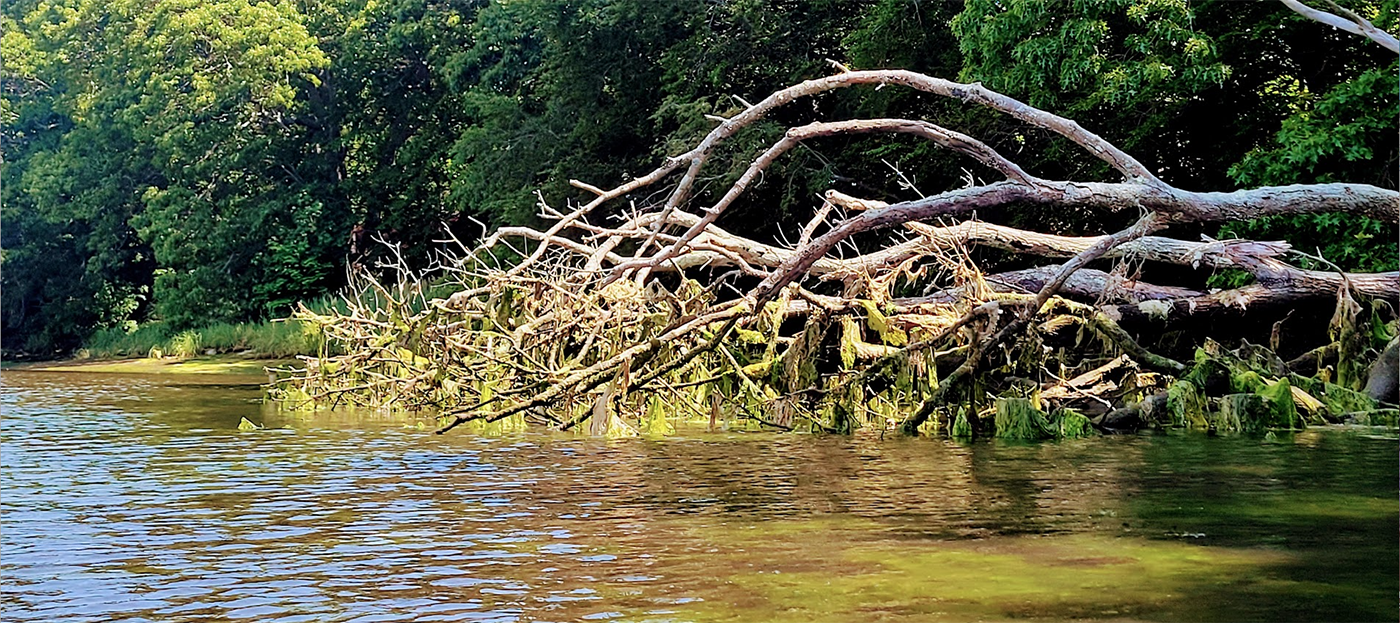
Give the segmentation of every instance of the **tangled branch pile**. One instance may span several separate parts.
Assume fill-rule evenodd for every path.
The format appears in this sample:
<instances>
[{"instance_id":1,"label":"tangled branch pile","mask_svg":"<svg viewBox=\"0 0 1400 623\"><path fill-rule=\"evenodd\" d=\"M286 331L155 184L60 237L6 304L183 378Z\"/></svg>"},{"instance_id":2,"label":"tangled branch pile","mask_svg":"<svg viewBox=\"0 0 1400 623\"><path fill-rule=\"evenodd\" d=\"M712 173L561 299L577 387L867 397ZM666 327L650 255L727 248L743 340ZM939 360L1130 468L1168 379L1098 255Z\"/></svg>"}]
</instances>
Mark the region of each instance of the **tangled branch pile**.
<instances>
[{"instance_id":1,"label":"tangled branch pile","mask_svg":"<svg viewBox=\"0 0 1400 623\"><path fill-rule=\"evenodd\" d=\"M444 431L467 422L526 421L567 430L585 424L598 434L666 431L676 418L746 422L760 427L846 432L862 426L1026 438L1078 436L1103 428L1150 424L1245 430L1395 417L1380 401L1394 402L1395 301L1400 275L1303 270L1284 261L1294 252L1286 243L1233 240L1196 242L1156 236L1169 227L1326 211L1400 222L1400 193L1367 185L1329 184L1204 193L1173 188L1125 152L1075 123L973 84L961 84L906 71L846 71L779 91L720 123L697 147L609 191L576 181L593 199L564 213L540 201L549 229L501 228L449 270L464 287L446 299L429 299L407 282L391 289L371 283L379 304L352 306L347 313L299 316L320 326L335 349L286 374L275 390L288 404L341 404L435 410ZM722 230L715 223L784 153L817 136L908 133L973 159L1005 179L890 205L831 191L792 245L772 246ZM976 138L922 120L872 119L813 123L794 128L756 157L722 197L710 205L695 205L695 186L720 144L783 105L827 91L860 85L898 86L987 108L1067 139L1123 176L1117 183L1039 179ZM1191 361L1179 362L1146 349L1124 327L1130 324L1155 328L1241 317L1309 300L1336 300L1332 342L1293 362L1284 363L1268 349L1247 344L1234 351L1208 341ZM1012 205L1044 210L1077 208L1138 216L1127 229L1094 237L1058 236L985 223L974 219ZM1212 292L1138 282L1124 269L1132 262L1243 270L1255 277L1249 286ZM1009 273L983 274L968 251L980 245L1063 262ZM512 265L493 264L491 252L523 239L529 252ZM607 207L630 202L618 225L599 225ZM851 253L855 236L884 241L879 249ZM1380 338L1392 366L1371 366ZM668 189L664 203L647 201L658 188Z\"/></svg>"}]
</instances>

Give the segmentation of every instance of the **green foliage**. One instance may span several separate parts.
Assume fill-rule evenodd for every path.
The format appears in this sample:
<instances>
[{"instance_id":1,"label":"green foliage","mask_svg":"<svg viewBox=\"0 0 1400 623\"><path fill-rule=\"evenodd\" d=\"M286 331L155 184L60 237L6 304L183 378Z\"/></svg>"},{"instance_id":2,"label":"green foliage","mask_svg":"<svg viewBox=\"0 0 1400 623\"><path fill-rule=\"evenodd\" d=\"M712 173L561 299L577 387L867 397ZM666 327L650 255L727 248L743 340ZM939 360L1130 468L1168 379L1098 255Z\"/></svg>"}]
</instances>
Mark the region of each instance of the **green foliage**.
<instances>
[{"instance_id":1,"label":"green foliage","mask_svg":"<svg viewBox=\"0 0 1400 623\"><path fill-rule=\"evenodd\" d=\"M406 256L417 263L425 259L444 221L453 221L471 207L450 199L453 179L465 173L454 167L451 148L459 136L473 127L468 90L479 77L463 66L476 40L475 17L487 3L479 0L391 0L371 3L328 2L327 18L317 25L332 63L330 71L335 81L326 87L325 129L340 134L330 143L343 157L344 183L338 188L365 235L352 251L361 256L373 253L372 234L402 245Z\"/></svg>"},{"instance_id":2,"label":"green foliage","mask_svg":"<svg viewBox=\"0 0 1400 623\"><path fill-rule=\"evenodd\" d=\"M995 400L995 436L999 438L1019 440L1069 439L1088 437L1096 434L1088 418L1072 409L1056 409L1048 415L1038 408L1034 400L1020 397L1003 397Z\"/></svg>"},{"instance_id":3,"label":"green foliage","mask_svg":"<svg viewBox=\"0 0 1400 623\"><path fill-rule=\"evenodd\" d=\"M1395 116L1376 113L1396 112L1397 64L1392 62L1389 66L1372 68L1322 94L1298 93L1299 102L1292 116L1284 120L1273 144L1255 148L1229 171L1243 185L1277 185L1295 183L1322 183L1340 181L1381 181L1393 173L1389 167L1377 167L1387 159L1394 163ZM1344 171L1351 174L1340 180L1338 173Z\"/></svg>"},{"instance_id":4,"label":"green foliage","mask_svg":"<svg viewBox=\"0 0 1400 623\"><path fill-rule=\"evenodd\" d=\"M969 79L984 79L992 89L1027 95L1033 106L1070 112L1087 111L1102 105L1130 107L1167 96L1201 91L1223 81L1231 70L1218 60L1212 39L1194 29L1192 12L1184 0L1114 0L1106 2L1076 2L1070 12L1047 0L1020 0L1009 2L970 0L952 24L966 59L964 74Z\"/></svg>"},{"instance_id":5,"label":"green foliage","mask_svg":"<svg viewBox=\"0 0 1400 623\"><path fill-rule=\"evenodd\" d=\"M323 341L314 326L298 321L277 321L258 323L221 323L174 333L166 323L150 323L131 328L118 327L99 330L92 334L82 346L88 357L99 359L142 357L157 352L164 356L191 357L212 349L217 353L239 353L262 358L288 358L300 355L316 355Z\"/></svg>"},{"instance_id":6,"label":"green foliage","mask_svg":"<svg viewBox=\"0 0 1400 623\"><path fill-rule=\"evenodd\" d=\"M951 24L965 58L960 77L1025 100L1030 104L1074 118L1092 130L1101 131L1130 151L1160 140L1167 126L1181 123L1181 115L1205 92L1217 88L1231 76L1231 66L1220 57L1216 42L1185 0L1114 0L1099 2L1073 2L1070 10L1053 0L969 0ZM1018 140L1034 144L1040 160L1053 168L1073 174L1102 175L1106 169L1061 143L1026 135Z\"/></svg>"},{"instance_id":7,"label":"green foliage","mask_svg":"<svg viewBox=\"0 0 1400 623\"><path fill-rule=\"evenodd\" d=\"M969 0L952 24L965 58L961 75L1076 120L1128 150L1173 185L1206 190L1327 181L1360 182L1395 188L1397 161L1397 71L1394 56L1368 40L1314 23L1275 3L1245 3L1224 1L1140 0L1059 3L1048 0ZM1349 271L1396 270L1394 230L1370 219L1333 215L1279 216L1224 227L1219 236L1287 240L1308 253L1318 252ZM1033 170L1072 174L1108 175L1107 168L1060 142L1029 133L1017 136ZM1395 0L1355 0L1341 3L1393 33L1400 3ZM1241 281L1222 274L1211 281L1216 286L1242 286ZM1072 220L1059 226L1078 227Z\"/></svg>"},{"instance_id":8,"label":"green foliage","mask_svg":"<svg viewBox=\"0 0 1400 623\"><path fill-rule=\"evenodd\" d=\"M1049 419L1051 423L1056 429L1057 437L1065 439L1071 439L1091 437L1098 434L1088 417L1072 409L1062 408L1051 412Z\"/></svg>"},{"instance_id":9,"label":"green foliage","mask_svg":"<svg viewBox=\"0 0 1400 623\"><path fill-rule=\"evenodd\" d=\"M1341 180L1395 186L1396 61L1361 38L1328 30L1272 3L1166 0L920 2L916 0L534 0L526 3L477 0L211 0L24 0L3 6L0 195L0 285L5 349L54 354L91 342L120 342L111 331L156 320L174 331L220 323L236 325L285 315L293 304L336 290L349 267L373 268L383 252L375 238L398 245L413 268L427 265L445 228L466 240L480 233L471 217L493 226L534 222L538 192L556 208L580 198L570 178L610 187L689 147L715 125L705 114L730 115L780 87L830 73L829 58L858 69L895 67L976 81L1077 120L1136 154L1169 181L1188 188ZM832 187L890 201L961 186L965 168L985 177L979 166L909 137L831 138L813 141L783 158L724 215L723 227L764 241L809 219L815 195ZM984 138L1043 176L1102 177L1104 166L1057 141L1003 118L895 88L850 89L789 108L737 135L711 159L720 169L697 188L696 204L713 201L783 128L816 119L899 116L928 118ZM1351 270L1395 269L1393 231L1363 219L1309 215L1231 225L1224 234L1286 238ZM1073 211L1049 216L1011 211L1059 233L1105 226ZM1344 3L1384 28L1394 28L1397 0L1354 0ZM869 326L891 345L902 337L882 328L877 308Z\"/></svg>"},{"instance_id":10,"label":"green foliage","mask_svg":"<svg viewBox=\"0 0 1400 623\"><path fill-rule=\"evenodd\" d=\"M179 358L188 358L200 354L201 344L201 337L198 332L191 330L185 330L172 337L168 344L168 348L164 351L167 356L171 356Z\"/></svg>"},{"instance_id":11,"label":"green foliage","mask_svg":"<svg viewBox=\"0 0 1400 623\"><path fill-rule=\"evenodd\" d=\"M84 350L92 357L101 359L145 356L154 348L162 348L172 335L168 325L159 322L144 324L134 328L118 327L102 329L93 333L83 345Z\"/></svg>"},{"instance_id":12,"label":"green foliage","mask_svg":"<svg viewBox=\"0 0 1400 623\"><path fill-rule=\"evenodd\" d=\"M973 434L971 425L964 411L959 410L954 420L951 430L952 436L958 438L970 438Z\"/></svg>"},{"instance_id":13,"label":"green foliage","mask_svg":"<svg viewBox=\"0 0 1400 623\"><path fill-rule=\"evenodd\" d=\"M112 327L154 312L177 328L214 320L259 317L271 309L285 311L285 301L322 292L333 280L330 239L340 240L333 214L304 218L297 206L315 206L334 178L316 174L321 163L305 163L306 152L322 151L306 128L307 91L323 86L316 73L330 62L293 2L163 0L155 3L121 1L7 5L5 47L25 60L5 77L25 84L24 92L5 90L6 148L4 195L7 224L18 223L17 236L5 235L6 346L32 348L39 344L17 344L12 334L52 347L70 347L94 328ZM65 230L60 248L40 240L56 229ZM43 265L61 260L60 253L74 258L57 267ZM301 280L285 279L291 265ZM24 321L52 310L34 323Z\"/></svg>"},{"instance_id":14,"label":"green foliage","mask_svg":"<svg viewBox=\"0 0 1400 623\"><path fill-rule=\"evenodd\" d=\"M1207 426L1207 406L1206 398L1192 382L1185 380L1179 380L1168 387L1167 398L1167 407L1171 420L1171 425L1179 427L1194 427L1203 428Z\"/></svg>"},{"instance_id":15,"label":"green foliage","mask_svg":"<svg viewBox=\"0 0 1400 623\"><path fill-rule=\"evenodd\" d=\"M1053 435L1053 431L1044 413L1037 408L1032 400L1026 398L1010 397L995 400L995 433L998 438L1024 440L1035 440L1048 438Z\"/></svg>"},{"instance_id":16,"label":"green foliage","mask_svg":"<svg viewBox=\"0 0 1400 623\"><path fill-rule=\"evenodd\" d=\"M1299 183L1360 182L1395 188L1395 173L1400 154L1395 140L1397 125L1398 68L1393 55L1386 61L1359 62L1353 59L1378 56L1368 42L1343 40L1341 48L1362 47L1358 52L1340 55L1342 60L1325 80L1312 80L1297 68L1287 68L1262 91L1281 102L1287 114L1271 140L1259 140L1243 158L1228 170L1232 179L1243 186L1278 185ZM1398 268L1394 228L1373 219L1326 214L1277 216L1226 226L1221 235L1294 241L1304 252L1317 253L1346 270L1372 272L1394 270ZM1372 18L1377 26L1394 32L1400 2L1360 2L1359 12ZM1328 267L1304 260L1305 266L1322 269Z\"/></svg>"}]
</instances>

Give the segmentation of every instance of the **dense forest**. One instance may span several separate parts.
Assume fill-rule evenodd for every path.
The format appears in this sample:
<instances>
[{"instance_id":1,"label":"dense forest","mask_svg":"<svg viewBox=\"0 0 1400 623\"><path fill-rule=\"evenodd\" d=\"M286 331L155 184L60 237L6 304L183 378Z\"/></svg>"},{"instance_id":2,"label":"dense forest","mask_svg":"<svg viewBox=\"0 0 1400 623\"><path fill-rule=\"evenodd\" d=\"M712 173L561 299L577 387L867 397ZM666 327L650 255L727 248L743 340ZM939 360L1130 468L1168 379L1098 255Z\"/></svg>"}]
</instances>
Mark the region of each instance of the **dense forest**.
<instances>
[{"instance_id":1,"label":"dense forest","mask_svg":"<svg viewBox=\"0 0 1400 623\"><path fill-rule=\"evenodd\" d=\"M15 0L4 5L3 25L3 338L6 351L58 355L78 347L94 330L158 322L175 329L284 316L293 303L335 292L354 270L373 271L394 248L415 268L427 267L446 238L474 241L498 226L537 224L537 194L556 207L587 197L569 179L613 186L686 149L715 127L708 115L727 117L778 89L834 70L898 68L987 86L1031 105L1071 118L1142 160L1159 177L1184 190L1219 190L1331 180L1397 187L1397 60L1371 41L1311 21L1274 2L1155 0L969 0L965 2L904 0L272 0ZM720 222L735 234L772 242L807 221L823 190L848 190L873 200L895 201L968 185L964 162L923 142L901 137L835 137L811 142L776 164ZM1005 117L897 90L845 90L787 109L742 131L745 141L767 144L809 118L924 117L980 137L1045 179L1103 179L1112 171L1058 137L1010 123ZM1396 270L1396 233L1389 225L1352 214L1281 215L1176 234L1288 241L1349 271ZM1065 234L1115 230L1128 223L1090 223L1101 214L1012 210L997 217L1009 224ZM749 163L749 153L716 155L720 172L698 182L699 196L723 192ZM1397 0L1341 2L1382 29L1394 32L1400 12ZM1210 276L1211 285L1238 285L1245 276L1227 271Z\"/></svg>"}]
</instances>

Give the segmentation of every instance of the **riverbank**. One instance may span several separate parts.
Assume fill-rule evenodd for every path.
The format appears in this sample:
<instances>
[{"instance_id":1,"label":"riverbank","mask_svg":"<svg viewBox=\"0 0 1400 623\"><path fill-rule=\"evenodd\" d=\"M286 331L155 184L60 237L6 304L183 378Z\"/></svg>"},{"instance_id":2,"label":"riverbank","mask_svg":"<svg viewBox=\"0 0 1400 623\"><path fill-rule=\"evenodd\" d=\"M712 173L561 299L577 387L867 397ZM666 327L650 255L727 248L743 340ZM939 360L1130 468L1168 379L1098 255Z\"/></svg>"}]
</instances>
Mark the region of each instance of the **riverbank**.
<instances>
[{"instance_id":1,"label":"riverbank","mask_svg":"<svg viewBox=\"0 0 1400 623\"><path fill-rule=\"evenodd\" d=\"M322 341L318 330L299 321L281 319L255 323L218 323L176 332L162 322L147 323L131 329L111 328L95 332L77 352L75 358L100 360L145 357L156 359L171 357L186 359L203 355L236 354L251 358L286 359L301 355L315 355Z\"/></svg>"},{"instance_id":2,"label":"riverbank","mask_svg":"<svg viewBox=\"0 0 1400 623\"><path fill-rule=\"evenodd\" d=\"M266 378L265 367L287 365L291 360L283 358L249 358L233 354L185 358L144 358L89 361L81 360L67 360L6 364L3 369L54 372L149 374L192 375L218 375Z\"/></svg>"}]
</instances>

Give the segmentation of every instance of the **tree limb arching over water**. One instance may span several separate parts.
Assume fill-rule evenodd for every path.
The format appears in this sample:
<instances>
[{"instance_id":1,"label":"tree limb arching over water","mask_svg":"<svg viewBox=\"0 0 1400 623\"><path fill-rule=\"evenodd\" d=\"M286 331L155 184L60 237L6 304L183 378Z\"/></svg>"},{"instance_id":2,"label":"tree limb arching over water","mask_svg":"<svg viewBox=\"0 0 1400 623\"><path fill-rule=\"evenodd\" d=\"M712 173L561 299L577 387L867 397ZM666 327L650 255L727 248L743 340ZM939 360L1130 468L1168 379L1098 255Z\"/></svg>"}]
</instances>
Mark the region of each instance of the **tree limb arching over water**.
<instances>
[{"instance_id":1,"label":"tree limb arching over water","mask_svg":"<svg viewBox=\"0 0 1400 623\"><path fill-rule=\"evenodd\" d=\"M435 410L443 432L471 422L518 421L608 435L666 432L676 419L743 421L762 428L846 432L862 427L1023 438L1078 436L1100 429L1151 424L1241 431L1297 428L1310 423L1394 420L1394 396L1362 393L1374 352L1364 299L1394 315L1400 273L1360 274L1304 269L1287 262L1299 253L1280 241L1188 240L1160 236L1171 228L1272 216L1333 212L1400 224L1400 193L1375 186L1339 183L1267 187L1227 192L1195 192L1172 187L1125 152L1079 124L982 87L899 70L844 71L787 87L725 119L692 149L611 190L575 181L592 199L567 211L539 202L549 228L503 227L446 269L464 288L446 299L429 300L412 278L390 287L366 280L362 289L375 305L351 304L345 313L299 315L321 328L334 348L284 374L275 391L290 407L333 404ZM1005 179L891 204L830 191L794 243L778 247L721 230L717 222L783 156L805 142L834 135L906 133L966 157ZM694 191L714 154L739 132L794 101L848 87L905 88L995 111L1071 142L1122 176L1112 182L1040 179L979 139L918 119L862 119L797 125L755 157L716 202L700 205ZM1307 301L1334 301L1332 364L1320 352L1309 376L1283 363L1270 348L1247 345L1233 351L1208 338L1188 362L1156 354L1123 326L1132 323L1158 334L1179 325L1252 317L1260 311ZM1011 205L1041 211L1090 210L1136 217L1128 228L1094 237L1058 236L977 221ZM1132 269L1145 263L1241 270L1255 283L1220 292L1140 282ZM1042 260L1031 269L986 275L972 259L975 247L999 248ZM500 261L525 244L514 263Z\"/></svg>"}]
</instances>

